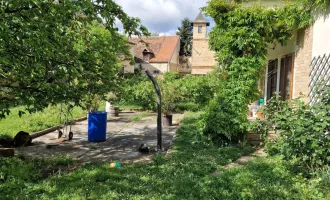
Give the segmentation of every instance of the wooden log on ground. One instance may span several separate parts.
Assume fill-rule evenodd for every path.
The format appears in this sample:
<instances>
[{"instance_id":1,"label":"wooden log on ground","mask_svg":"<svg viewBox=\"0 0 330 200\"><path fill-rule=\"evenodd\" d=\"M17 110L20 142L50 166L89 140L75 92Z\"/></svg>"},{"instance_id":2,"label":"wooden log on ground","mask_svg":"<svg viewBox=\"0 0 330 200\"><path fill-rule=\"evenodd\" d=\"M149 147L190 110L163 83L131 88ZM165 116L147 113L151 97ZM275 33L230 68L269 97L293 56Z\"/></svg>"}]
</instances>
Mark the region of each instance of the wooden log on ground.
<instances>
[{"instance_id":1,"label":"wooden log on ground","mask_svg":"<svg viewBox=\"0 0 330 200\"><path fill-rule=\"evenodd\" d=\"M31 135L32 139L34 139L42 136L57 130L62 126L56 126L40 131L36 132L32 134Z\"/></svg>"},{"instance_id":2,"label":"wooden log on ground","mask_svg":"<svg viewBox=\"0 0 330 200\"><path fill-rule=\"evenodd\" d=\"M0 157L13 157L15 154L15 150L12 148L0 148Z\"/></svg>"},{"instance_id":3,"label":"wooden log on ground","mask_svg":"<svg viewBox=\"0 0 330 200\"><path fill-rule=\"evenodd\" d=\"M36 132L31 134L32 139L34 139L42 136L57 130L63 126L55 126L41 131ZM69 124L73 124L77 122L83 121L87 119L87 117L81 117L83 118L78 118L70 122L69 123Z\"/></svg>"}]
</instances>

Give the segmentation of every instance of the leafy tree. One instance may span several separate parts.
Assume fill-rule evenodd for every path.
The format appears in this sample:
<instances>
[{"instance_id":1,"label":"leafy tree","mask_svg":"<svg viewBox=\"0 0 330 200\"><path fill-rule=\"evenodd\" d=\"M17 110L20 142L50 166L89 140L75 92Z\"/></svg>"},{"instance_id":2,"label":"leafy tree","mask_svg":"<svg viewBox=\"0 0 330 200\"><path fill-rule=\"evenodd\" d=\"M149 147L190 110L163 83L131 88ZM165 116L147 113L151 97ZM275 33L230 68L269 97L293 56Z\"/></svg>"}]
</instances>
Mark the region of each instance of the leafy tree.
<instances>
[{"instance_id":1,"label":"leafy tree","mask_svg":"<svg viewBox=\"0 0 330 200\"><path fill-rule=\"evenodd\" d=\"M180 37L180 50L179 54L182 56L191 56L192 52L192 44L193 32L193 28L189 19L188 18L184 18L181 23L181 27L178 27L178 30L177 35L181 36Z\"/></svg>"},{"instance_id":2,"label":"leafy tree","mask_svg":"<svg viewBox=\"0 0 330 200\"><path fill-rule=\"evenodd\" d=\"M122 22L125 34L129 36L148 34L146 28L140 24L140 19L130 17L112 0L78 0L9 0L0 2L0 119L10 112L9 107L17 105L25 105L29 112L41 110L51 104L72 102L76 105L81 105L85 95L102 95L108 92L115 83L116 75L119 71L121 61L125 59L131 59L127 39L118 33L118 28L114 25L117 19Z\"/></svg>"},{"instance_id":3,"label":"leafy tree","mask_svg":"<svg viewBox=\"0 0 330 200\"><path fill-rule=\"evenodd\" d=\"M293 30L307 27L312 21L311 9L299 3L289 3L283 7L271 9L258 5L247 7L234 1L230 2L223 0L211 0L203 10L214 19L216 24L211 31L209 45L216 53L217 60L222 67L223 73L226 78L225 82L221 91L211 103L205 116L202 125L205 134L211 135L211 139L223 141L223 139L228 140L237 139L237 135L246 131L247 126L248 104L259 97L258 90L258 83L267 61L267 45L279 42L283 45L292 37Z\"/></svg>"}]
</instances>

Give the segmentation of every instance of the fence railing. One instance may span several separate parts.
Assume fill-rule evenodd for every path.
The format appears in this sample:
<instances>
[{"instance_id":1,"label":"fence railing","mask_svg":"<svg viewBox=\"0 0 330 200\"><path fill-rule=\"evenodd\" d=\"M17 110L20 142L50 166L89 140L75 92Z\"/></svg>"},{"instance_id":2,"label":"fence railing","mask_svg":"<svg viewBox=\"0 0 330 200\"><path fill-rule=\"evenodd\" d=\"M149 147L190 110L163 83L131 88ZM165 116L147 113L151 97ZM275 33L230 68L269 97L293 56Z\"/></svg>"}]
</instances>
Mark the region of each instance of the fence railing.
<instances>
[{"instance_id":1,"label":"fence railing","mask_svg":"<svg viewBox=\"0 0 330 200\"><path fill-rule=\"evenodd\" d=\"M324 54L323 56L314 57L312 60L311 64L310 81L309 87L310 89L309 95L310 99L310 104L313 104L317 102L321 93L321 92L325 86L330 84L330 54L328 55Z\"/></svg>"}]
</instances>

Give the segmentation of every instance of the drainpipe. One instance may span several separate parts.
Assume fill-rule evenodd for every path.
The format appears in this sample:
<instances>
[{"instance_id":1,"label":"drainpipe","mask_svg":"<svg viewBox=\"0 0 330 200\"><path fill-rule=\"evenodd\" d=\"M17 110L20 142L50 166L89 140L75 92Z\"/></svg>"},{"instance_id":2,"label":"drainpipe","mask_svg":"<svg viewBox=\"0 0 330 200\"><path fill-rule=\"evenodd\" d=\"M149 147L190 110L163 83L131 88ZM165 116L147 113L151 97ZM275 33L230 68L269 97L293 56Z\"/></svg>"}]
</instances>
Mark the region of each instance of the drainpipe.
<instances>
[{"instance_id":1,"label":"drainpipe","mask_svg":"<svg viewBox=\"0 0 330 200\"><path fill-rule=\"evenodd\" d=\"M162 152L162 127L161 110L161 93L158 85L157 82L150 72L147 69L145 72L149 78L152 82L155 88L157 96L157 109L158 113L157 120L157 147L156 151L158 152Z\"/></svg>"}]
</instances>

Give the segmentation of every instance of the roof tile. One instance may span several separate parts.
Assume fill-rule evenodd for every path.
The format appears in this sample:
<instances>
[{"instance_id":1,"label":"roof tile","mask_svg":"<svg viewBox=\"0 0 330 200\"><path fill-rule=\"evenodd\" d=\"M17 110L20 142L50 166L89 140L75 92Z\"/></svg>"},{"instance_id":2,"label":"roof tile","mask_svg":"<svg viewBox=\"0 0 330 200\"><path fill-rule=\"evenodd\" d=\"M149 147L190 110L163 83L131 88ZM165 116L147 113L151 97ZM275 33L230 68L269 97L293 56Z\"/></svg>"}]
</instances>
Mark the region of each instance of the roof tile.
<instances>
[{"instance_id":1,"label":"roof tile","mask_svg":"<svg viewBox=\"0 0 330 200\"><path fill-rule=\"evenodd\" d=\"M131 37L130 42L137 44L133 46L131 50L134 55L135 59L137 62L141 62L143 59L143 51L146 49L154 54L154 56L150 61L150 63L160 63L169 62L171 59L180 38L179 36L163 36L159 37L152 37L132 38Z\"/></svg>"}]
</instances>

